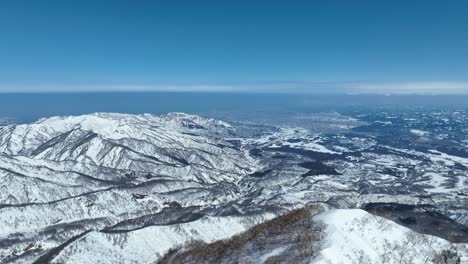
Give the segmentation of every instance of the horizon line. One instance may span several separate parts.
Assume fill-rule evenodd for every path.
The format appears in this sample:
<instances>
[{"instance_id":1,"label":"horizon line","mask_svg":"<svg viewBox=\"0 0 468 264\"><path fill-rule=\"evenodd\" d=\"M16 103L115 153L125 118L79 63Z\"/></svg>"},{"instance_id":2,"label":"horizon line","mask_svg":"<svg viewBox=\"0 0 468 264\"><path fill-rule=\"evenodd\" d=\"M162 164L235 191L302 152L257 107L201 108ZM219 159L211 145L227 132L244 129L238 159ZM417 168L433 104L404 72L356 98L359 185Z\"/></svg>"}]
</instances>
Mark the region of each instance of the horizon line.
<instances>
[{"instance_id":1,"label":"horizon line","mask_svg":"<svg viewBox=\"0 0 468 264\"><path fill-rule=\"evenodd\" d=\"M314 82L279 82L244 84L194 84L190 85L182 84L169 85L155 84L47 84L24 84L0 85L0 94L12 94L29 93L33 94L46 93L108 93L141 92L182 93L237 93L260 94L340 94L357 95L362 94L399 95L468 95L468 81L383 81L379 82L371 81L318 81Z\"/></svg>"}]
</instances>

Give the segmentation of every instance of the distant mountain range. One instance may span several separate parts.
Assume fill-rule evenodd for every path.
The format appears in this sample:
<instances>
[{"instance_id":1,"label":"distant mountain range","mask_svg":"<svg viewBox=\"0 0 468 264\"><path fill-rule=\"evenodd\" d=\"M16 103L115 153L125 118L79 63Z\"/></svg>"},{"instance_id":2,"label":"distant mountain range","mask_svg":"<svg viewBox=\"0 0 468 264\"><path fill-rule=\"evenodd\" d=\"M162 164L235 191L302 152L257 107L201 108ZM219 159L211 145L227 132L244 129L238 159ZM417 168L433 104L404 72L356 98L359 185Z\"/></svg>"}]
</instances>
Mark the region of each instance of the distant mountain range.
<instances>
[{"instance_id":1,"label":"distant mountain range","mask_svg":"<svg viewBox=\"0 0 468 264\"><path fill-rule=\"evenodd\" d=\"M345 116L336 113L301 116L288 121L272 118L259 121L245 119L228 122L181 113L171 113L159 116L148 114L137 115L106 113L97 113L81 116L50 117L28 124L4 124L0 129L0 263L164 263L228 263L232 261L260 263L286 263L286 255L301 263L405 263L424 263L446 259L468 261L468 157L463 154L463 139L442 140L439 133L400 125L396 131L387 121ZM219 251L220 242L230 252ZM304 237L299 235L310 231L315 235ZM288 244L288 240L298 238L300 242ZM403 258L400 254L412 251Z\"/></svg>"}]
</instances>

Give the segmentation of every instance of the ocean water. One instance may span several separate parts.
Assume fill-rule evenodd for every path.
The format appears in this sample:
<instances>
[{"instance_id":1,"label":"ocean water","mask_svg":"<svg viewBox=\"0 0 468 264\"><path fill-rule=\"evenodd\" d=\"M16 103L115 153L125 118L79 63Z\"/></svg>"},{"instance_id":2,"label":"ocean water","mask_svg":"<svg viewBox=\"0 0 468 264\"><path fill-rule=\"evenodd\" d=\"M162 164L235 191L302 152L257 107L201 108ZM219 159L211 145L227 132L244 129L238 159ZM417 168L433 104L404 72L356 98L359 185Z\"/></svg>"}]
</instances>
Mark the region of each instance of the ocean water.
<instances>
[{"instance_id":1,"label":"ocean water","mask_svg":"<svg viewBox=\"0 0 468 264\"><path fill-rule=\"evenodd\" d=\"M170 112L184 112L208 116L212 114L223 112L247 112L251 113L260 112L266 113L285 112L341 112L362 107L378 108L384 106L412 106L417 105L435 107L468 107L468 96L389 96L367 95L314 95L280 94L230 93L178 93L156 92L118 92L112 93L22 93L0 94L0 118L9 118L18 123L30 122L43 117L62 115L77 115L98 112L113 112L137 114L144 113L160 114Z\"/></svg>"}]
</instances>

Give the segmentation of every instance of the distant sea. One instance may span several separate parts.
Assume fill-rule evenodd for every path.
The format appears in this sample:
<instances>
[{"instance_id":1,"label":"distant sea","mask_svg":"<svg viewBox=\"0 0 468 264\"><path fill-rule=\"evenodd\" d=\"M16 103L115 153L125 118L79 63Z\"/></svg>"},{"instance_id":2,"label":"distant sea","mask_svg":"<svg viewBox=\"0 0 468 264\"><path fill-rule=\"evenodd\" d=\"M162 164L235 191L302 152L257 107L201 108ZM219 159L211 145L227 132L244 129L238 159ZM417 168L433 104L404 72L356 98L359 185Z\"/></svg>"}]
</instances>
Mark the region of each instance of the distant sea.
<instances>
[{"instance_id":1,"label":"distant sea","mask_svg":"<svg viewBox=\"0 0 468 264\"><path fill-rule=\"evenodd\" d=\"M240 93L185 93L179 92L175 93L161 92L119 92L111 93L0 93L0 118L13 120L17 123L31 122L40 118L61 115L78 115L96 112L113 112L137 114L144 113L160 114L170 112L183 112L208 116L222 112L268 112L272 113L279 112L341 112L351 108L366 107L378 108L384 106L412 106L416 105L432 107L468 107L468 96L417 96L413 95L397 96L371 95L319 95Z\"/></svg>"}]
</instances>

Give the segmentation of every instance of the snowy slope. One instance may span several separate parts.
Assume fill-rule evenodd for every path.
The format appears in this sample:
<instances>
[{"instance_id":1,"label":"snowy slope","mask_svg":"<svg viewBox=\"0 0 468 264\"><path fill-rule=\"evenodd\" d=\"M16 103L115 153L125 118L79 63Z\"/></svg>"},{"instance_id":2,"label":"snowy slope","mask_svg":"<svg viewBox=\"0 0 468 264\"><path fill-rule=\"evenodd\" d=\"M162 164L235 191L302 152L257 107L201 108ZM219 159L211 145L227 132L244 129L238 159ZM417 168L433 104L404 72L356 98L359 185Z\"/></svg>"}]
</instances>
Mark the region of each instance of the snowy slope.
<instances>
[{"instance_id":1,"label":"snowy slope","mask_svg":"<svg viewBox=\"0 0 468 264\"><path fill-rule=\"evenodd\" d=\"M85 235L68 246L50 262L53 263L75 263L79 264L106 263L153 263L170 249L183 244L192 240L200 240L209 242L230 237L245 230L250 227L267 219L273 217L270 215L261 215L249 217L207 217L193 222L166 226L153 226L129 232L119 233L108 233L92 232Z\"/></svg>"},{"instance_id":2,"label":"snowy slope","mask_svg":"<svg viewBox=\"0 0 468 264\"><path fill-rule=\"evenodd\" d=\"M317 216L316 219L321 221L327 225L325 243L320 255L313 263L331 263L335 264L344 263L426 263L430 263L435 255L445 249L452 249L456 250L463 261L468 261L468 244L453 244L443 239L427 235L419 234L411 230L384 218L372 215L360 209L334 209Z\"/></svg>"},{"instance_id":3,"label":"snowy slope","mask_svg":"<svg viewBox=\"0 0 468 264\"><path fill-rule=\"evenodd\" d=\"M336 208L364 208L370 204L395 204L411 206L411 213L432 212L444 223L440 230L449 230L465 240L466 232L461 225L468 223L468 199L467 158L455 151L418 148L395 147L378 137L353 134L329 134L314 132L299 126L268 127L225 122L181 113L172 113L160 116L97 113L89 115L45 118L30 124L0 126L0 246L0 263L30 263L39 258L47 258L58 263L93 262L93 258L114 263L146 263L154 261L169 248L193 239L200 239L208 242L233 235L285 209L297 208L311 202L325 203ZM413 250L422 256L404 256L421 258L433 248L438 250L454 246L462 253L464 245L453 245L442 239L425 236L421 240L411 230L359 210L337 209L319 216L328 226L327 242L318 261L335 263L364 262L379 263L382 253L390 247L393 251L389 255L395 262L402 245L422 240L421 246ZM280 254L283 248L279 247L264 258ZM327 118L322 124L343 126ZM397 221L398 212L385 216ZM306 119L308 128L315 125Z\"/></svg>"},{"instance_id":4,"label":"snowy slope","mask_svg":"<svg viewBox=\"0 0 468 264\"><path fill-rule=\"evenodd\" d=\"M221 180L235 180L236 176L251 171L252 164L246 164L243 153L238 151L227 143L216 139L216 133L224 133L231 128L227 123L183 114L169 114L161 117L150 115L134 115L98 113L90 115L65 117L54 117L41 120L31 124L7 126L0 128L0 153L12 156L26 157L37 160L56 162L62 162L64 169L75 170L86 174L89 169L94 167L109 168L145 173L153 173L167 176L184 178L199 181L215 182ZM44 167L49 164L43 162Z\"/></svg>"},{"instance_id":5,"label":"snowy slope","mask_svg":"<svg viewBox=\"0 0 468 264\"><path fill-rule=\"evenodd\" d=\"M89 230L97 230L117 225L132 229L145 225L149 221L164 222L166 210L180 208L180 216L222 204L237 198L239 194L233 184L258 169L257 161L247 157L245 151L222 139L235 129L225 122L179 113L171 113L163 116L96 113L91 115L46 118L30 124L0 126L0 246L0 261L4 262L36 256L56 247L73 237Z\"/></svg>"}]
</instances>

